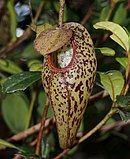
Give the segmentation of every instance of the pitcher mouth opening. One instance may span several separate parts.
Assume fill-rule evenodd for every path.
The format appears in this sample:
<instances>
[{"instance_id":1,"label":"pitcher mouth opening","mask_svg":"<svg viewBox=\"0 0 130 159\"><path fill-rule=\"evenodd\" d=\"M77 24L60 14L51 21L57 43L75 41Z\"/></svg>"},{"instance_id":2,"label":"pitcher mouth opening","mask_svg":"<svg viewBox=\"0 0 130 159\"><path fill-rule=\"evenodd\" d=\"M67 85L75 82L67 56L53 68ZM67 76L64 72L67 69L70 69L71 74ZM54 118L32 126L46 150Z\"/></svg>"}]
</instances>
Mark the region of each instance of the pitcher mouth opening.
<instances>
[{"instance_id":1,"label":"pitcher mouth opening","mask_svg":"<svg viewBox=\"0 0 130 159\"><path fill-rule=\"evenodd\" d=\"M51 52L48 56L48 63L51 69L57 72L60 72L65 71L72 66L75 58L76 50L75 45L73 40L71 40L62 47L56 51L52 53Z\"/></svg>"}]
</instances>

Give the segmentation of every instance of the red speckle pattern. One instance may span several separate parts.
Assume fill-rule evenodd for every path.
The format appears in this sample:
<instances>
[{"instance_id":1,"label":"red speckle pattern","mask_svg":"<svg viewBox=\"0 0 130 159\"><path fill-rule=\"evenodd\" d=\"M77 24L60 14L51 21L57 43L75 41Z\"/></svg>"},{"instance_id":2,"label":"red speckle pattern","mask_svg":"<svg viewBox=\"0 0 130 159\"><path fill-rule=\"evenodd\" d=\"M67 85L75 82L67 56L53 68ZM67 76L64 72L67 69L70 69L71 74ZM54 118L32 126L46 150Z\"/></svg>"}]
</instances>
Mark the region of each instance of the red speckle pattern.
<instances>
[{"instance_id":1,"label":"red speckle pattern","mask_svg":"<svg viewBox=\"0 0 130 159\"><path fill-rule=\"evenodd\" d=\"M51 60L50 62L49 57L51 55L45 55L44 60L42 76L43 85L46 93L50 100L51 105L52 105L56 121L58 132L60 147L64 149L72 146L74 142L77 131L80 125L81 120L82 120L85 109L94 84L95 78L96 67L97 65L93 43L89 34L85 28L81 25L77 23L67 23L63 25L63 28L67 29L71 29L73 33L73 47L75 54L73 55L73 59L70 64L69 67L66 67L62 69L52 67Z\"/></svg>"}]
</instances>

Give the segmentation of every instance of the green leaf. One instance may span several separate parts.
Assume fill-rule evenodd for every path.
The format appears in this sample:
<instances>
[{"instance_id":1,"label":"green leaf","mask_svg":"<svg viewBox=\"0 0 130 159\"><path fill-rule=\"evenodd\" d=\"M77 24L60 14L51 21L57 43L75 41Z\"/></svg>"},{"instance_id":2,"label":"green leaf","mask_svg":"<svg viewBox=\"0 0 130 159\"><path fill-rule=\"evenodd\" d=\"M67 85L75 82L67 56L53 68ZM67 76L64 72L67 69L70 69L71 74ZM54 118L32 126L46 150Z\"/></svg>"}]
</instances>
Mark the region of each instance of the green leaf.
<instances>
[{"instance_id":1,"label":"green leaf","mask_svg":"<svg viewBox=\"0 0 130 159\"><path fill-rule=\"evenodd\" d=\"M2 139L0 139L0 149L3 148L7 148L5 147L16 149L22 152L23 152L23 150L8 142Z\"/></svg>"},{"instance_id":2,"label":"green leaf","mask_svg":"<svg viewBox=\"0 0 130 159\"><path fill-rule=\"evenodd\" d=\"M34 159L35 153L35 148L31 146L30 148L30 146L26 144L27 145L22 145L21 147L23 151L22 153L21 151L21 157L22 155L25 156L27 157L24 159L32 159L30 158ZM41 159L39 158L37 158L37 159ZM35 158L35 159L36 159L36 158Z\"/></svg>"},{"instance_id":3,"label":"green leaf","mask_svg":"<svg viewBox=\"0 0 130 159\"><path fill-rule=\"evenodd\" d=\"M124 0L113 0L114 3L122 2Z\"/></svg>"},{"instance_id":4,"label":"green leaf","mask_svg":"<svg viewBox=\"0 0 130 159\"><path fill-rule=\"evenodd\" d=\"M35 58L39 56L39 55L36 50L35 50L32 42L28 44L27 45L25 48L22 53L22 57L25 58L30 58L28 59L32 58Z\"/></svg>"},{"instance_id":5,"label":"green leaf","mask_svg":"<svg viewBox=\"0 0 130 159\"><path fill-rule=\"evenodd\" d=\"M71 20L75 21L79 21L80 20L79 15L80 14L76 14L71 10L73 9L71 9L65 5L64 8L64 19L63 17L64 21L64 22L73 21ZM55 9L57 12L58 13L59 13L60 5L61 4L57 1L53 1L53 6L54 4ZM71 15L71 16L70 17L70 15Z\"/></svg>"},{"instance_id":6,"label":"green leaf","mask_svg":"<svg viewBox=\"0 0 130 159\"><path fill-rule=\"evenodd\" d=\"M10 93L21 90L24 90L35 82L41 78L41 72L37 72L39 71L35 72L22 72L14 75L10 77L3 83L2 88L3 92L8 93Z\"/></svg>"},{"instance_id":7,"label":"green leaf","mask_svg":"<svg viewBox=\"0 0 130 159\"><path fill-rule=\"evenodd\" d=\"M111 118L110 118L106 121L105 125L109 125L115 123L117 121L115 119Z\"/></svg>"},{"instance_id":8,"label":"green leaf","mask_svg":"<svg viewBox=\"0 0 130 159\"><path fill-rule=\"evenodd\" d=\"M52 25L48 23L46 23L36 26L35 24L31 24L29 27L35 32L38 34L35 36L38 36L42 31L50 29L53 27Z\"/></svg>"},{"instance_id":9,"label":"green leaf","mask_svg":"<svg viewBox=\"0 0 130 159\"><path fill-rule=\"evenodd\" d=\"M0 59L0 69L4 71L9 73L14 74L21 72L22 72L21 68L20 68L16 65L17 64L12 61L8 60Z\"/></svg>"},{"instance_id":10,"label":"green leaf","mask_svg":"<svg viewBox=\"0 0 130 159\"><path fill-rule=\"evenodd\" d=\"M42 158L48 158L50 150L50 146L49 143L44 141L41 148Z\"/></svg>"},{"instance_id":11,"label":"green leaf","mask_svg":"<svg viewBox=\"0 0 130 159\"><path fill-rule=\"evenodd\" d=\"M28 62L29 71L42 71L42 65L41 61L37 60L32 60Z\"/></svg>"},{"instance_id":12,"label":"green leaf","mask_svg":"<svg viewBox=\"0 0 130 159\"><path fill-rule=\"evenodd\" d=\"M69 155L73 155L77 152L79 147L77 146L79 145L75 146L71 149L70 150L67 154Z\"/></svg>"},{"instance_id":13,"label":"green leaf","mask_svg":"<svg viewBox=\"0 0 130 159\"><path fill-rule=\"evenodd\" d=\"M83 120L81 120L80 127L79 126L78 132L83 132L84 130L84 124Z\"/></svg>"},{"instance_id":14,"label":"green leaf","mask_svg":"<svg viewBox=\"0 0 130 159\"><path fill-rule=\"evenodd\" d=\"M101 48L97 48L95 49L97 53L99 52L106 56L114 56L115 55L115 51L112 49L107 47L103 47Z\"/></svg>"},{"instance_id":15,"label":"green leaf","mask_svg":"<svg viewBox=\"0 0 130 159\"><path fill-rule=\"evenodd\" d=\"M2 85L7 79L7 77L3 75L0 75L0 80L1 92L2 90Z\"/></svg>"},{"instance_id":16,"label":"green leaf","mask_svg":"<svg viewBox=\"0 0 130 159\"><path fill-rule=\"evenodd\" d=\"M15 41L16 39L16 32L17 22L17 18L14 6L14 0L10 0L8 1L7 2L7 7L9 12L10 18L10 28L12 39L12 41Z\"/></svg>"},{"instance_id":17,"label":"green leaf","mask_svg":"<svg viewBox=\"0 0 130 159\"><path fill-rule=\"evenodd\" d=\"M13 93L15 94L11 94L7 95L5 99L3 100L2 105L2 109L3 117L6 123L10 129L13 133L18 133L24 130L25 130L26 122L28 114L28 103L25 98L25 97L19 94Z\"/></svg>"},{"instance_id":18,"label":"green leaf","mask_svg":"<svg viewBox=\"0 0 130 159\"><path fill-rule=\"evenodd\" d=\"M119 95L120 95L122 89L124 84L124 79L121 73L121 72L113 70L105 73L103 73L99 72L100 77L101 81L101 83L108 92L109 93L112 100L115 101L116 101L116 96Z\"/></svg>"},{"instance_id":19,"label":"green leaf","mask_svg":"<svg viewBox=\"0 0 130 159\"><path fill-rule=\"evenodd\" d=\"M119 111L118 111L120 116L123 121L128 121L130 118L130 113L128 112L122 111L120 108Z\"/></svg>"},{"instance_id":20,"label":"green leaf","mask_svg":"<svg viewBox=\"0 0 130 159\"><path fill-rule=\"evenodd\" d=\"M124 9L124 5L122 2L118 7L116 11L112 21L119 24L123 24L122 25L126 23L127 21L126 22L127 14L127 9Z\"/></svg>"},{"instance_id":21,"label":"green leaf","mask_svg":"<svg viewBox=\"0 0 130 159\"><path fill-rule=\"evenodd\" d=\"M42 158L49 159L50 159L50 155L52 151L53 153L55 150L54 151L55 144L56 142L55 137L53 133L49 133L46 137L46 135L43 135L42 137L41 152Z\"/></svg>"},{"instance_id":22,"label":"green leaf","mask_svg":"<svg viewBox=\"0 0 130 159\"><path fill-rule=\"evenodd\" d=\"M127 62L128 64L128 59L125 57L123 58L116 58L117 63L118 61L126 70Z\"/></svg>"},{"instance_id":23,"label":"green leaf","mask_svg":"<svg viewBox=\"0 0 130 159\"><path fill-rule=\"evenodd\" d=\"M117 101L117 104L124 106L130 106L130 96L118 96L116 97Z\"/></svg>"},{"instance_id":24,"label":"green leaf","mask_svg":"<svg viewBox=\"0 0 130 159\"><path fill-rule=\"evenodd\" d=\"M107 6L103 8L100 15L100 21L101 21L105 20L108 15L109 9L110 11L110 6Z\"/></svg>"},{"instance_id":25,"label":"green leaf","mask_svg":"<svg viewBox=\"0 0 130 159\"><path fill-rule=\"evenodd\" d=\"M111 38L112 39L116 42L123 48L127 51L128 51L130 46L129 45L129 37L125 30L120 25L113 22L107 21L101 21L103 22L99 22L94 25L94 28L97 29L103 29L111 31L113 34L110 36Z\"/></svg>"},{"instance_id":26,"label":"green leaf","mask_svg":"<svg viewBox=\"0 0 130 159\"><path fill-rule=\"evenodd\" d=\"M118 131L113 131L112 134L113 135L118 137L124 140L128 141L128 136L125 134Z\"/></svg>"},{"instance_id":27,"label":"green leaf","mask_svg":"<svg viewBox=\"0 0 130 159\"><path fill-rule=\"evenodd\" d=\"M76 22L80 21L79 14L75 14L72 10L73 9L69 9L71 8L65 6L64 13L64 20L65 22L72 21L73 18L73 21L78 21ZM71 15L71 16L70 17L70 15Z\"/></svg>"},{"instance_id":28,"label":"green leaf","mask_svg":"<svg viewBox=\"0 0 130 159\"><path fill-rule=\"evenodd\" d=\"M46 93L44 91L40 91L38 98L38 101L39 105L38 103L39 107L38 106L37 110L41 118L43 116L43 112L46 101ZM52 108L50 105L49 107L47 115L47 118L52 118L53 117L53 113Z\"/></svg>"}]
</instances>

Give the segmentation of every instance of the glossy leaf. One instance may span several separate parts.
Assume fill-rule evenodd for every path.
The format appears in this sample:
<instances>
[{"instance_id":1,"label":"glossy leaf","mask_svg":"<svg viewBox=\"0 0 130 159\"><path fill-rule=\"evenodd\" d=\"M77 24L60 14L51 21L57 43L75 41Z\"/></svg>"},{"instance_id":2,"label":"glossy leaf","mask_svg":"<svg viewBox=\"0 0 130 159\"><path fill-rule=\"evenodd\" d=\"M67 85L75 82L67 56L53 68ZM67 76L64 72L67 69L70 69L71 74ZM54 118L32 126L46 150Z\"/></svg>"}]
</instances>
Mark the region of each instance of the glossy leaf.
<instances>
[{"instance_id":1,"label":"glossy leaf","mask_svg":"<svg viewBox=\"0 0 130 159\"><path fill-rule=\"evenodd\" d=\"M2 105L2 111L3 117L6 123L10 129L13 133L18 133L24 130L25 130L26 122L28 114L28 103L24 97L18 94L14 93L15 94L11 94L7 95L5 99L3 100Z\"/></svg>"},{"instance_id":2,"label":"glossy leaf","mask_svg":"<svg viewBox=\"0 0 130 159\"><path fill-rule=\"evenodd\" d=\"M125 30L119 25L113 22L107 21L101 21L103 22L99 22L94 25L94 28L97 29L103 29L111 31L113 34L110 36L111 38L112 39L116 42L123 48L128 51L130 46L129 43L129 37Z\"/></svg>"},{"instance_id":3,"label":"glossy leaf","mask_svg":"<svg viewBox=\"0 0 130 159\"><path fill-rule=\"evenodd\" d=\"M127 64L128 60L125 56L124 58L116 58L117 63L118 62L126 69Z\"/></svg>"},{"instance_id":4,"label":"glossy leaf","mask_svg":"<svg viewBox=\"0 0 130 159\"><path fill-rule=\"evenodd\" d=\"M113 71L115 70L104 73L99 72L101 73L99 73L101 81L101 83L108 92L109 93L112 100L115 101L116 101L116 96L119 95L120 95L122 89L124 84L124 79L121 73L122 72L117 71Z\"/></svg>"},{"instance_id":5,"label":"glossy leaf","mask_svg":"<svg viewBox=\"0 0 130 159\"><path fill-rule=\"evenodd\" d=\"M115 55L115 51L112 49L107 47L103 47L101 48L96 48L96 52L100 52L102 54L106 56L114 56Z\"/></svg>"},{"instance_id":6,"label":"glossy leaf","mask_svg":"<svg viewBox=\"0 0 130 159\"><path fill-rule=\"evenodd\" d=\"M10 93L21 90L24 90L35 82L39 80L41 77L41 72L23 72L16 74L10 77L3 83L2 88L3 92L8 93Z\"/></svg>"},{"instance_id":7,"label":"glossy leaf","mask_svg":"<svg viewBox=\"0 0 130 159\"><path fill-rule=\"evenodd\" d=\"M22 72L22 69L17 66L16 63L10 60L8 60L0 59L0 69L4 71L9 73L14 74L21 72Z\"/></svg>"},{"instance_id":8,"label":"glossy leaf","mask_svg":"<svg viewBox=\"0 0 130 159\"><path fill-rule=\"evenodd\" d=\"M5 147L16 149L20 151L24 151L23 150L8 142L2 139L0 139L0 149L7 148Z\"/></svg>"}]
</instances>

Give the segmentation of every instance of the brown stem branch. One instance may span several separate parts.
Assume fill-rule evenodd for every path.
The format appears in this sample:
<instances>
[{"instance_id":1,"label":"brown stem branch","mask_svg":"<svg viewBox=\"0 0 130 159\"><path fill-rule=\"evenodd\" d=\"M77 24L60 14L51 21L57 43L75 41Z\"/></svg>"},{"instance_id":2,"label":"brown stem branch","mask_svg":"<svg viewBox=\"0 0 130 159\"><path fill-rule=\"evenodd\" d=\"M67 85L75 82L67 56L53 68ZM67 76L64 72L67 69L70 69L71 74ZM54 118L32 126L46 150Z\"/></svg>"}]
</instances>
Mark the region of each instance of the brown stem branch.
<instances>
[{"instance_id":1,"label":"brown stem branch","mask_svg":"<svg viewBox=\"0 0 130 159\"><path fill-rule=\"evenodd\" d=\"M123 127L127 125L130 125L130 119L129 121L125 122L127 121L119 121L115 123L111 123L113 124L103 126L100 130L100 132L105 133L114 129L118 129Z\"/></svg>"},{"instance_id":2,"label":"brown stem branch","mask_svg":"<svg viewBox=\"0 0 130 159\"><path fill-rule=\"evenodd\" d=\"M22 140L35 133L39 131L40 129L41 123L39 123L35 125L30 128L28 128L28 129L21 132L15 135L14 135L8 139L6 140L11 141L18 141ZM47 119L44 126L45 128L49 126L49 125L52 120L52 118L48 119Z\"/></svg>"},{"instance_id":3,"label":"brown stem branch","mask_svg":"<svg viewBox=\"0 0 130 159\"><path fill-rule=\"evenodd\" d=\"M14 158L12 159L22 159L24 157L19 154L16 154Z\"/></svg>"},{"instance_id":4,"label":"brown stem branch","mask_svg":"<svg viewBox=\"0 0 130 159\"><path fill-rule=\"evenodd\" d=\"M106 41L110 35L111 34L107 33L103 35L100 35L97 40L95 45L96 47L106 42ZM110 8L107 15L105 19L105 21L109 21L112 15L112 13L114 10L117 4L116 2L112 2L114 1L112 0L110 6Z\"/></svg>"},{"instance_id":5,"label":"brown stem branch","mask_svg":"<svg viewBox=\"0 0 130 159\"><path fill-rule=\"evenodd\" d=\"M95 94L95 95L90 96L88 103L89 104L90 104L100 99L107 97L109 95L108 92L103 90L103 91L100 92Z\"/></svg>"},{"instance_id":6,"label":"brown stem branch","mask_svg":"<svg viewBox=\"0 0 130 159\"><path fill-rule=\"evenodd\" d=\"M35 133L39 131L40 129L41 123L39 123L35 125L28 129L13 136L8 139L8 141L18 141L22 140ZM90 104L98 100L107 96L108 96L108 93L106 91L102 91L94 95L89 98L89 104ZM48 119L45 121L44 129L45 128L47 128L52 120L52 118ZM53 122L54 121L53 123L55 122L53 118Z\"/></svg>"},{"instance_id":7,"label":"brown stem branch","mask_svg":"<svg viewBox=\"0 0 130 159\"><path fill-rule=\"evenodd\" d=\"M81 138L79 139L78 144L80 144L81 143L93 134L103 126L106 121L110 118L116 113L119 111L117 109L113 109L111 110L110 111L98 124L91 130L87 133Z\"/></svg>"},{"instance_id":8,"label":"brown stem branch","mask_svg":"<svg viewBox=\"0 0 130 159\"><path fill-rule=\"evenodd\" d=\"M65 0L60 0L60 4L59 17L59 26L62 27L64 16L64 10Z\"/></svg>"},{"instance_id":9,"label":"brown stem branch","mask_svg":"<svg viewBox=\"0 0 130 159\"><path fill-rule=\"evenodd\" d=\"M19 153L17 155L16 153L13 159L21 159L25 158L25 156Z\"/></svg>"},{"instance_id":10,"label":"brown stem branch","mask_svg":"<svg viewBox=\"0 0 130 159\"><path fill-rule=\"evenodd\" d=\"M40 4L38 9L37 10L36 14L34 18L34 21L35 23L38 19L43 9L43 8L48 1L49 0L42 0ZM33 22L32 21L32 23L33 23Z\"/></svg>"},{"instance_id":11,"label":"brown stem branch","mask_svg":"<svg viewBox=\"0 0 130 159\"><path fill-rule=\"evenodd\" d=\"M128 58L128 62L126 67L125 78L125 83L121 93L121 95L126 95L126 93L127 93L130 86L130 50L129 50L127 51L126 52L126 57Z\"/></svg>"},{"instance_id":12,"label":"brown stem branch","mask_svg":"<svg viewBox=\"0 0 130 159\"><path fill-rule=\"evenodd\" d=\"M53 158L54 159L59 159L70 150L70 148L66 148L68 149L63 150L60 154Z\"/></svg>"},{"instance_id":13,"label":"brown stem branch","mask_svg":"<svg viewBox=\"0 0 130 159\"><path fill-rule=\"evenodd\" d=\"M85 15L81 21L82 22L80 22L83 26L91 16L93 12L93 3L87 10L86 14Z\"/></svg>"},{"instance_id":14,"label":"brown stem branch","mask_svg":"<svg viewBox=\"0 0 130 159\"><path fill-rule=\"evenodd\" d=\"M26 130L25 131L13 136L14 137L9 138L8 141L18 141L25 138L34 133L38 131L39 131L40 127L40 123ZM100 128L100 132L105 133L113 129L117 129L127 125L130 125L130 120L126 122L122 121L119 121L115 123L108 125L103 126ZM60 158L70 150L71 149L65 149L64 151L54 158L54 159L58 159ZM45 127L49 127L47 126L51 123L49 122L53 119L47 119L45 123ZM82 136L82 132L81 134L79 133L76 135L81 138Z\"/></svg>"},{"instance_id":15,"label":"brown stem branch","mask_svg":"<svg viewBox=\"0 0 130 159\"><path fill-rule=\"evenodd\" d=\"M114 129L122 128L123 127L127 125L130 125L130 120L126 122L124 121L119 121L115 123L113 123L109 125L102 126L99 131L103 133L105 133ZM65 149L64 151L54 158L55 159L59 159L71 149ZM33 131L33 127L35 131L37 129L37 132L40 128L40 123L36 125L35 124L35 127L34 126L29 130L31 130L32 129ZM14 140L17 141L20 139L20 140L23 139L23 132L22 134L22 138L18 138L16 134L14 137L15 138L10 138L11 140L10 141ZM47 119L45 125L45 127L48 127L49 123L50 123L51 119ZM79 132L77 136L81 138L82 137L82 133L81 132L81 136ZM20 157L20 155L19 156L15 156L17 157L13 159L16 159L18 157ZM32 133L34 132L32 131L31 131ZM25 133L26 135L26 130ZM16 135L16 139L15 137ZM26 139L26 136L25 137ZM35 128L36 127L36 128L36 129Z\"/></svg>"},{"instance_id":16,"label":"brown stem branch","mask_svg":"<svg viewBox=\"0 0 130 159\"><path fill-rule=\"evenodd\" d=\"M3 57L8 53L15 48L20 44L31 36L32 32L30 29L30 27L28 27L25 31L23 35L19 38L16 39L16 41L9 43L4 49L0 51L0 57ZM39 17L42 11L42 9L45 5L47 1L43 0L42 0L40 4L38 9L37 10L36 15L33 21L30 25L38 20Z\"/></svg>"},{"instance_id":17,"label":"brown stem branch","mask_svg":"<svg viewBox=\"0 0 130 159\"><path fill-rule=\"evenodd\" d=\"M0 57L3 57L8 53L15 48L20 44L27 39L29 38L27 37L30 37L32 33L32 31L28 28L21 37L17 39L17 40L13 42L8 44L1 52L0 50Z\"/></svg>"},{"instance_id":18,"label":"brown stem branch","mask_svg":"<svg viewBox=\"0 0 130 159\"><path fill-rule=\"evenodd\" d=\"M97 124L94 128L85 134L85 135L81 137L75 145L70 148L72 148L76 145L77 145L83 142L84 141L98 130L102 127L105 122L116 113L119 111L116 109L111 109L107 115ZM59 159L71 149L69 148L64 150L62 151L64 152L62 152L57 156L54 158L52 159Z\"/></svg>"},{"instance_id":19,"label":"brown stem branch","mask_svg":"<svg viewBox=\"0 0 130 159\"><path fill-rule=\"evenodd\" d=\"M45 123L48 110L49 104L49 100L47 97L46 102L46 103L44 107L44 110L42 119L39 133L37 139L36 151L36 155L38 155L39 156L41 145L42 134Z\"/></svg>"}]
</instances>

